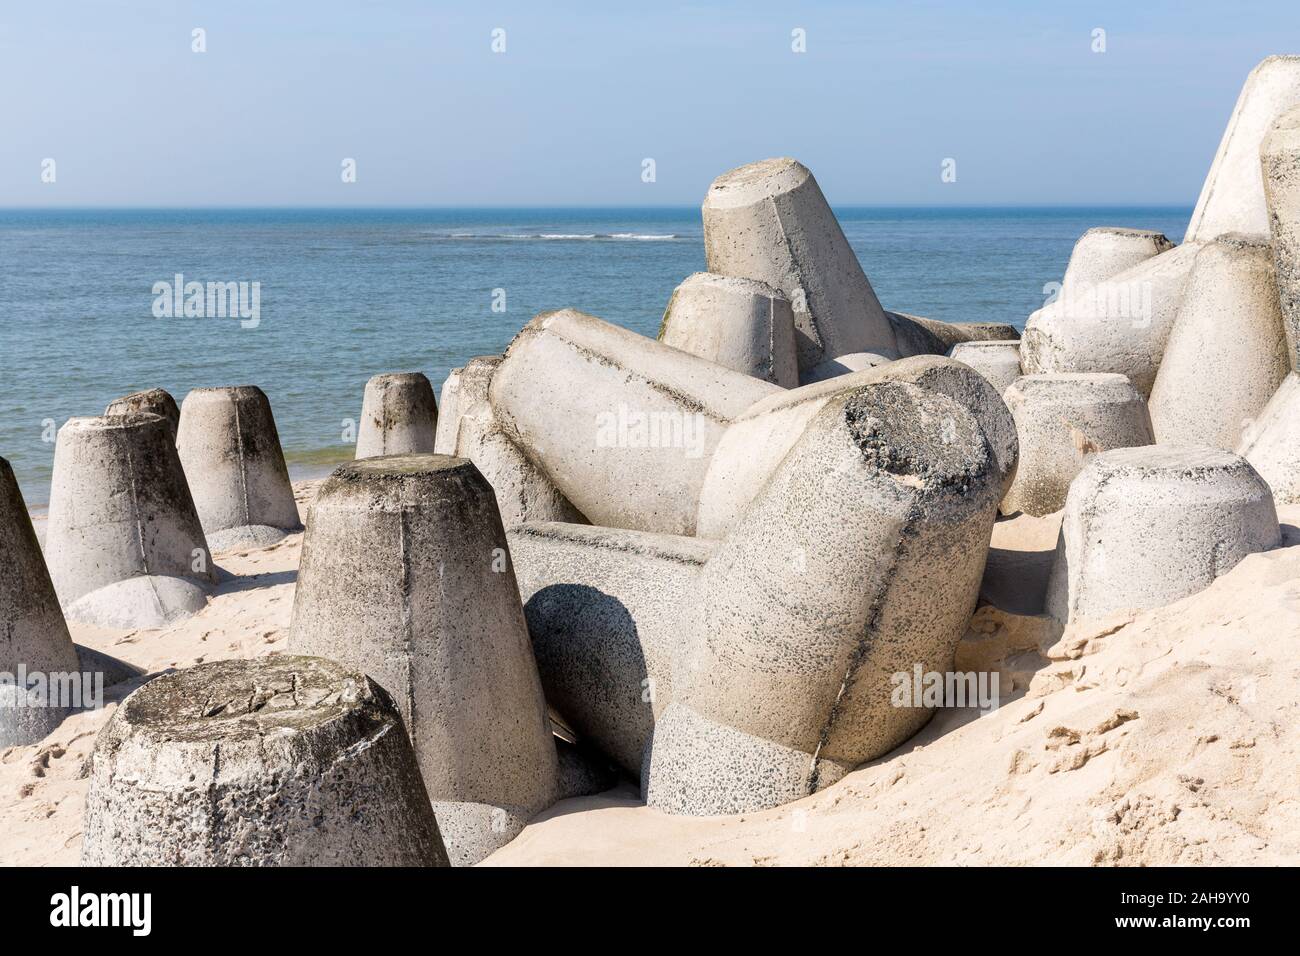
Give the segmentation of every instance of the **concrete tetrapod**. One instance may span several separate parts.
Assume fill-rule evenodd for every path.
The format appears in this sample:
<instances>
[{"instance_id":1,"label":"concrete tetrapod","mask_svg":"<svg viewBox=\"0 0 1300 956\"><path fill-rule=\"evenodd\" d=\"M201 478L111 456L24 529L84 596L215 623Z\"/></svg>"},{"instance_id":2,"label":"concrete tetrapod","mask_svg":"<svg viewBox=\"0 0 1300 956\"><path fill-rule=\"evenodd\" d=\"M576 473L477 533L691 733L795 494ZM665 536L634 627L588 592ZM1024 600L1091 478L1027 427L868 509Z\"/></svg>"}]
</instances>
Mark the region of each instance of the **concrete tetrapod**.
<instances>
[{"instance_id":1,"label":"concrete tetrapod","mask_svg":"<svg viewBox=\"0 0 1300 956\"><path fill-rule=\"evenodd\" d=\"M840 510L845 497L857 501L847 483L857 479L826 452L825 473L803 488L788 476L775 492L779 477L771 475L759 498L720 541L559 523L523 524L509 531L530 631L549 702L578 735L600 747L633 774L639 773L655 723L676 698L691 643L723 623L742 627L729 613L710 611L730 585L753 598L745 581L752 572L770 586L769 574L783 568L787 581L753 606L753 639L794 645L850 640L856 620L840 603L867 600L864 579L835 563L841 534L853 537L853 554L885 532L860 514L860 504ZM817 404L813 422L856 396L865 405L902 389L933 414L924 426L959 443L970 420L987 450L979 422L945 394L909 383L884 381L853 384ZM969 559L982 568L988 531L970 554L955 546L944 567L964 582ZM805 422L807 434L778 463L785 470L810 442L818 448L828 440ZM918 628L947 620L946 591L928 591L945 609L914 618ZM969 501L996 500L1001 491L969 487ZM771 513L773 493L788 496L784 513ZM971 370L950 362L962 374L991 388ZM822 590L832 593L831 608L822 616ZM817 535L838 520L837 531L824 538ZM714 565L720 555L730 555L725 565ZM822 499L823 483L835 490ZM772 553L759 555L765 540Z\"/></svg>"},{"instance_id":2,"label":"concrete tetrapod","mask_svg":"<svg viewBox=\"0 0 1300 956\"><path fill-rule=\"evenodd\" d=\"M854 353L825 360L805 373L801 378L800 385L810 385L841 377L852 373L880 367L896 360L876 353Z\"/></svg>"},{"instance_id":3,"label":"concrete tetrapod","mask_svg":"<svg viewBox=\"0 0 1300 956\"><path fill-rule=\"evenodd\" d=\"M92 757L81 863L93 866L447 866L447 855L402 722L389 696L365 676L320 658L275 655L252 661L233 660L207 663L157 677L127 697L99 734Z\"/></svg>"},{"instance_id":4,"label":"concrete tetrapod","mask_svg":"<svg viewBox=\"0 0 1300 956\"><path fill-rule=\"evenodd\" d=\"M896 335L842 230L809 169L791 158L759 161L724 173L712 182L702 206L706 261L709 273L758 280L783 292L793 305L799 369L804 373L828 358L858 352L875 352L897 356Z\"/></svg>"},{"instance_id":5,"label":"concrete tetrapod","mask_svg":"<svg viewBox=\"0 0 1300 956\"><path fill-rule=\"evenodd\" d=\"M585 517L597 525L678 534L693 533L700 488L711 454L730 420L761 398L785 392L777 386L721 366L571 309L539 314L519 333L492 377L490 391L492 409L505 432Z\"/></svg>"},{"instance_id":6,"label":"concrete tetrapod","mask_svg":"<svg viewBox=\"0 0 1300 956\"><path fill-rule=\"evenodd\" d=\"M507 527L526 520L586 523L586 519L560 492L542 469L529 460L523 450L501 426L489 402L489 390L492 377L501 360L501 356L482 356L471 359L464 368L452 370L443 386L443 407L438 427L437 452L471 460L493 487L503 523Z\"/></svg>"},{"instance_id":7,"label":"concrete tetrapod","mask_svg":"<svg viewBox=\"0 0 1300 956\"><path fill-rule=\"evenodd\" d=\"M696 272L675 288L664 314L658 338L665 344L740 372L789 388L799 384L799 372L796 354L794 316L789 299L777 289L756 280Z\"/></svg>"},{"instance_id":8,"label":"concrete tetrapod","mask_svg":"<svg viewBox=\"0 0 1300 956\"><path fill-rule=\"evenodd\" d=\"M584 738L609 755L636 777L656 719L673 695L673 666L684 654L685 642L698 613L698 578L717 542L689 537L560 523L529 523L511 528L508 534L530 635L547 701Z\"/></svg>"},{"instance_id":9,"label":"concrete tetrapod","mask_svg":"<svg viewBox=\"0 0 1300 956\"><path fill-rule=\"evenodd\" d=\"M543 471L528 458L520 447L502 428L489 402L484 400L461 409L454 455L472 461L493 489L503 524L507 527L526 521L555 521L586 523L586 519L559 491Z\"/></svg>"},{"instance_id":10,"label":"concrete tetrapod","mask_svg":"<svg viewBox=\"0 0 1300 956\"><path fill-rule=\"evenodd\" d=\"M1016 475L1019 447L1014 419L995 387L974 369L953 359L927 355L903 359L875 368L777 394L752 405L728 427L710 460L700 495L695 533L704 538L721 538L732 529L822 408L838 394L871 383L889 381L909 383L949 397L976 416L993 451L995 467L1004 493Z\"/></svg>"},{"instance_id":11,"label":"concrete tetrapod","mask_svg":"<svg viewBox=\"0 0 1300 956\"><path fill-rule=\"evenodd\" d=\"M1174 243L1158 232L1120 227L1095 227L1088 230L1075 244L1062 283L1062 294L1078 294L1174 247Z\"/></svg>"},{"instance_id":12,"label":"concrete tetrapod","mask_svg":"<svg viewBox=\"0 0 1300 956\"><path fill-rule=\"evenodd\" d=\"M516 836L529 818L553 803L556 795L556 753L514 575L492 489L471 462L438 454L365 459L339 467L322 486L310 510L288 644L294 652L323 655L364 672L393 694L401 710L453 864L474 864Z\"/></svg>"},{"instance_id":13,"label":"concrete tetrapod","mask_svg":"<svg viewBox=\"0 0 1300 956\"><path fill-rule=\"evenodd\" d=\"M177 447L205 533L214 552L270 545L302 527L269 401L260 388L253 386L193 389L184 400L177 437Z\"/></svg>"},{"instance_id":14,"label":"concrete tetrapod","mask_svg":"<svg viewBox=\"0 0 1300 956\"><path fill-rule=\"evenodd\" d=\"M1019 333L1011 324L990 322L976 323L951 323L900 312L885 312L894 328L897 341L897 356L902 358L928 354L947 355L957 343L981 341L1019 340Z\"/></svg>"},{"instance_id":15,"label":"concrete tetrapod","mask_svg":"<svg viewBox=\"0 0 1300 956\"><path fill-rule=\"evenodd\" d=\"M434 447L438 411L431 383L421 372L387 373L374 376L366 384L355 452L357 459L396 454L431 453Z\"/></svg>"},{"instance_id":16,"label":"concrete tetrapod","mask_svg":"<svg viewBox=\"0 0 1300 956\"><path fill-rule=\"evenodd\" d=\"M1300 504L1300 374L1294 373L1288 374L1257 420L1245 430L1237 452L1245 457L1270 487L1276 502L1282 504Z\"/></svg>"},{"instance_id":17,"label":"concrete tetrapod","mask_svg":"<svg viewBox=\"0 0 1300 956\"><path fill-rule=\"evenodd\" d=\"M439 416L437 425L434 452L440 454L455 455L460 415L475 403L487 400L492 375L503 358L499 355L488 355L471 358L464 367L452 369L442 386L439 397Z\"/></svg>"},{"instance_id":18,"label":"concrete tetrapod","mask_svg":"<svg viewBox=\"0 0 1300 956\"><path fill-rule=\"evenodd\" d=\"M179 423L180 413L174 398L162 388L154 388L124 396L109 403L104 412L105 416L145 413L157 414L165 419L169 424L174 442Z\"/></svg>"},{"instance_id":19,"label":"concrete tetrapod","mask_svg":"<svg viewBox=\"0 0 1300 956\"><path fill-rule=\"evenodd\" d=\"M1157 442L1207 444L1229 450L1236 448L1288 373L1290 368L1271 251L1262 238L1226 234L1200 250L1150 398L1150 415ZM1207 374L1207 363L1212 363L1213 374Z\"/></svg>"},{"instance_id":20,"label":"concrete tetrapod","mask_svg":"<svg viewBox=\"0 0 1300 956\"><path fill-rule=\"evenodd\" d=\"M1300 344L1300 107L1285 112L1275 123L1261 146L1261 165L1270 226L1270 236L1281 309L1292 370L1299 368Z\"/></svg>"},{"instance_id":21,"label":"concrete tetrapod","mask_svg":"<svg viewBox=\"0 0 1300 956\"><path fill-rule=\"evenodd\" d=\"M1154 445L1114 450L1094 456L1071 485L1048 589L1047 611L1063 625L1082 620L1096 620L1117 612L1162 607L1206 588L1251 553L1272 549L1280 543L1280 527L1269 487L1242 456L1206 446Z\"/></svg>"},{"instance_id":22,"label":"concrete tetrapod","mask_svg":"<svg viewBox=\"0 0 1300 956\"><path fill-rule=\"evenodd\" d=\"M954 346L950 354L951 358L965 363L983 375L1000 395L1021 376L1019 341L981 341L977 342L960 343Z\"/></svg>"},{"instance_id":23,"label":"concrete tetrapod","mask_svg":"<svg viewBox=\"0 0 1300 956\"><path fill-rule=\"evenodd\" d=\"M1122 374L1063 374L1023 376L1003 393L1018 430L1020 458L1016 476L1000 507L1008 515L1019 511L1039 517L1063 508L1069 487L1091 454L1118 448L1147 445L1154 441L1146 403Z\"/></svg>"},{"instance_id":24,"label":"concrete tetrapod","mask_svg":"<svg viewBox=\"0 0 1300 956\"><path fill-rule=\"evenodd\" d=\"M1261 61L1247 77L1226 128L1201 192L1185 237L1185 242L1210 242L1227 233L1243 233L1258 236L1268 235L1269 227L1260 162L1261 144L1278 117L1300 103L1300 56L1270 56Z\"/></svg>"},{"instance_id":25,"label":"concrete tetrapod","mask_svg":"<svg viewBox=\"0 0 1300 956\"><path fill-rule=\"evenodd\" d=\"M158 628L202 610L217 576L167 421L156 414L71 418L58 432L51 487L45 561L67 619L117 628Z\"/></svg>"},{"instance_id":26,"label":"concrete tetrapod","mask_svg":"<svg viewBox=\"0 0 1300 956\"><path fill-rule=\"evenodd\" d=\"M645 786L648 805L670 813L700 815L741 813L791 802L830 785L858 764L889 751L921 728L932 713L924 707L893 706L894 675L951 670L954 652L974 608L1001 488L991 448L975 416L949 397L900 382L879 382L835 397L819 412L732 533L720 542L700 573L698 625L689 637L685 658L674 671L673 697L655 723Z\"/></svg>"},{"instance_id":27,"label":"concrete tetrapod","mask_svg":"<svg viewBox=\"0 0 1300 956\"><path fill-rule=\"evenodd\" d=\"M1088 285L1063 288L1060 296L1029 316L1021 342L1021 365L1024 374L1081 373L1112 373L1125 375L1144 397L1150 394L1200 244L1190 242L1146 259L1108 279Z\"/></svg>"},{"instance_id":28,"label":"concrete tetrapod","mask_svg":"<svg viewBox=\"0 0 1300 956\"><path fill-rule=\"evenodd\" d=\"M58 676L79 673L80 665L24 501L9 462L0 457L0 553L6 557L0 563L0 668L10 679L0 683L0 748L25 745L40 740L57 727L78 701L60 700Z\"/></svg>"}]
</instances>

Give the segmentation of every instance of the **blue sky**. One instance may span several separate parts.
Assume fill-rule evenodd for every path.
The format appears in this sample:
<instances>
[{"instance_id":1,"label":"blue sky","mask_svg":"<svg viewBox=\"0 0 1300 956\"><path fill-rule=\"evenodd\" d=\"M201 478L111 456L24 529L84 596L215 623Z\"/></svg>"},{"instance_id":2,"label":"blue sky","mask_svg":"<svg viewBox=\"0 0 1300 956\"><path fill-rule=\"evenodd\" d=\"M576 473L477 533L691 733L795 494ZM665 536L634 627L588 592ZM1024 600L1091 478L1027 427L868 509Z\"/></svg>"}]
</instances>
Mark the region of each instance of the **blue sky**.
<instances>
[{"instance_id":1,"label":"blue sky","mask_svg":"<svg viewBox=\"0 0 1300 956\"><path fill-rule=\"evenodd\" d=\"M811 167L834 204L1193 204L1241 84L1253 64L1270 53L1300 53L1300 2L1109 2L607 3L448 3L365 0L269 3L264 0L4 0L0 5L0 131L0 205L698 205L711 178L733 166L774 155L793 155ZM206 30L206 53L191 52L193 28ZM343 159L356 159L356 183L341 182ZM806 53L791 52L793 29L806 30ZM55 159L56 182L41 183L42 160ZM505 53L491 52L493 29L505 29ZM956 182L940 181L946 158L956 160ZM1092 52L1095 28L1106 30L1106 52ZM641 181L645 158L654 158L656 180Z\"/></svg>"}]
</instances>

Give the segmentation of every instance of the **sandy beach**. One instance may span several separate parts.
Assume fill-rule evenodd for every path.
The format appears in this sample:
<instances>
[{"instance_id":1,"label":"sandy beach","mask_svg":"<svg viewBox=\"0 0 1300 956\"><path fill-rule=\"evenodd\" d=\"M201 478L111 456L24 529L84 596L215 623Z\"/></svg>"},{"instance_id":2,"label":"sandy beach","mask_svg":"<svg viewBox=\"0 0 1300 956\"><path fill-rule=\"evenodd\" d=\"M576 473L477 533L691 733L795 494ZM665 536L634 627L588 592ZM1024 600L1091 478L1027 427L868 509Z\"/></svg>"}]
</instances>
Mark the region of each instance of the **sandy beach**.
<instances>
[{"instance_id":1,"label":"sandy beach","mask_svg":"<svg viewBox=\"0 0 1300 956\"><path fill-rule=\"evenodd\" d=\"M729 817L676 817L644 806L631 780L599 796L565 799L533 820L519 836L481 865L1160 865L1295 864L1300 861L1300 737L1295 729L1300 711L1300 508L1281 509L1284 547L1249 557L1205 591L1161 609L1075 628L1056 638L1046 617L1031 614L1055 536L1060 515L998 522L980 606L958 651L956 667L999 671L1002 706L984 715L973 709L942 709L919 735L816 795L772 810ZM115 631L71 623L73 639L153 673L229 658L253 658L282 651L289 627L302 534L267 548L218 554L218 564L232 574L200 614L162 631ZM138 678L107 689L104 710L74 715L42 742L0 752L0 865L72 865L78 863L89 758L97 734L120 700L142 683ZM320 483L294 485L301 509Z\"/></svg>"}]
</instances>

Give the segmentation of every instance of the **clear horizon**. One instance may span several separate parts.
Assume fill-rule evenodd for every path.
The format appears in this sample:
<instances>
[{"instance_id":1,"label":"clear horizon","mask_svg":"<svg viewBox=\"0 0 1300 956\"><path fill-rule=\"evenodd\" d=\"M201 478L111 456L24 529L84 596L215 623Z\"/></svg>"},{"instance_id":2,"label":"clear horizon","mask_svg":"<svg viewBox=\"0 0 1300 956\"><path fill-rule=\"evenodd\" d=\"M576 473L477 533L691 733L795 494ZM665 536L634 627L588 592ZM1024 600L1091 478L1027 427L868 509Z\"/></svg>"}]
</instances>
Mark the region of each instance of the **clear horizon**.
<instances>
[{"instance_id":1,"label":"clear horizon","mask_svg":"<svg viewBox=\"0 0 1300 956\"><path fill-rule=\"evenodd\" d=\"M1218 3L1154 0L1139 7L1114 0L1039 5L1025 0L996 0L980 6L886 0L864 8L840 1L804 4L705 2L642 10L567 1L544 9L518 2L452 9L406 0L267 4L234 0L216 7L198 2L17 0L0 9L0 78L10 90L0 160L0 208L647 208L698 205L713 178L731 168L771 156L793 155L810 167L835 207L1180 207L1194 204L1242 83L1253 66L1300 32L1300 4L1249 0L1227 17Z\"/></svg>"}]
</instances>

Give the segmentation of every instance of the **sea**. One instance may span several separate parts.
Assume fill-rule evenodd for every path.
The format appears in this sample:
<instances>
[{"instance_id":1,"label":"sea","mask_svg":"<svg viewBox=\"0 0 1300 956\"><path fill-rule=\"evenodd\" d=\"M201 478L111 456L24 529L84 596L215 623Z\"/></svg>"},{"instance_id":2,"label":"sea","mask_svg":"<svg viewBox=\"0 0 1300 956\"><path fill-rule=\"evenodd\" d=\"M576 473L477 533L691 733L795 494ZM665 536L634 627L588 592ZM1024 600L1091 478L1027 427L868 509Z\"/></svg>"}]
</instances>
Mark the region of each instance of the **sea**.
<instances>
[{"instance_id":1,"label":"sea","mask_svg":"<svg viewBox=\"0 0 1300 956\"><path fill-rule=\"evenodd\" d=\"M423 371L438 389L448 372L473 356L502 352L521 327L539 311L571 306L652 337L672 289L687 275L705 268L699 208L459 208L455 209L186 209L0 210L0 454L12 464L28 504L39 509L48 499L55 433L68 416L99 414L115 396L161 386L181 401L192 387L256 384L269 396L291 473L296 478L319 476L352 455L350 426L358 417L367 378L386 371ZM1180 242L1192 211L1190 207L836 208L843 229L885 308L953 322L998 321L1021 327L1060 279L1074 243L1090 226L1115 225L1158 230ZM219 283L230 293L225 315L185 315L183 290L190 282Z\"/></svg>"}]
</instances>

